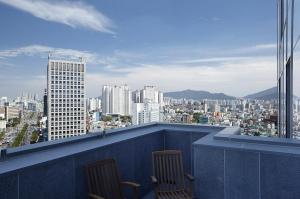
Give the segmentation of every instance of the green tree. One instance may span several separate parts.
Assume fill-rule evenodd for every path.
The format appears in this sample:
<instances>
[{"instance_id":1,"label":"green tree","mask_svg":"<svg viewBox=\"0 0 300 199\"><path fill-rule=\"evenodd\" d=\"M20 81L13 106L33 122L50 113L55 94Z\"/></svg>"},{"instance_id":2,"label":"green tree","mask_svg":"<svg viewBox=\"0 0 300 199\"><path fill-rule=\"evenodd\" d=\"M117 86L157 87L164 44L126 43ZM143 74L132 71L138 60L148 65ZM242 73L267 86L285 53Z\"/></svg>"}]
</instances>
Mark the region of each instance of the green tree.
<instances>
[{"instance_id":1,"label":"green tree","mask_svg":"<svg viewBox=\"0 0 300 199\"><path fill-rule=\"evenodd\" d=\"M5 131L3 130L1 131L0 132L0 140L2 141L4 137L5 133Z\"/></svg>"},{"instance_id":2,"label":"green tree","mask_svg":"<svg viewBox=\"0 0 300 199\"><path fill-rule=\"evenodd\" d=\"M125 123L129 122L133 121L132 120L131 116L122 116L120 117L121 121L121 122Z\"/></svg>"},{"instance_id":3,"label":"green tree","mask_svg":"<svg viewBox=\"0 0 300 199\"><path fill-rule=\"evenodd\" d=\"M31 113L30 115L30 119L32 119L34 117L34 113Z\"/></svg>"},{"instance_id":4,"label":"green tree","mask_svg":"<svg viewBox=\"0 0 300 199\"><path fill-rule=\"evenodd\" d=\"M109 116L104 116L103 119L104 122L108 122L112 121L112 116L108 115Z\"/></svg>"},{"instance_id":5,"label":"green tree","mask_svg":"<svg viewBox=\"0 0 300 199\"><path fill-rule=\"evenodd\" d=\"M28 124L25 124L17 136L13 142L11 146L13 147L17 147L21 145L23 143L25 136L26 130L27 132Z\"/></svg>"},{"instance_id":6,"label":"green tree","mask_svg":"<svg viewBox=\"0 0 300 199\"><path fill-rule=\"evenodd\" d=\"M198 123L200 122L200 119L202 115L201 113L194 113L193 116L193 122Z\"/></svg>"},{"instance_id":7,"label":"green tree","mask_svg":"<svg viewBox=\"0 0 300 199\"><path fill-rule=\"evenodd\" d=\"M19 123L20 125L20 119L18 118L12 118L8 120L8 122L7 126L10 127L16 127Z\"/></svg>"},{"instance_id":8,"label":"green tree","mask_svg":"<svg viewBox=\"0 0 300 199\"><path fill-rule=\"evenodd\" d=\"M31 138L30 143L36 143L37 139L38 139L39 135L38 131L33 131L31 135Z\"/></svg>"},{"instance_id":9,"label":"green tree","mask_svg":"<svg viewBox=\"0 0 300 199\"><path fill-rule=\"evenodd\" d=\"M256 136L260 136L262 134L258 131L255 131L253 135Z\"/></svg>"}]
</instances>

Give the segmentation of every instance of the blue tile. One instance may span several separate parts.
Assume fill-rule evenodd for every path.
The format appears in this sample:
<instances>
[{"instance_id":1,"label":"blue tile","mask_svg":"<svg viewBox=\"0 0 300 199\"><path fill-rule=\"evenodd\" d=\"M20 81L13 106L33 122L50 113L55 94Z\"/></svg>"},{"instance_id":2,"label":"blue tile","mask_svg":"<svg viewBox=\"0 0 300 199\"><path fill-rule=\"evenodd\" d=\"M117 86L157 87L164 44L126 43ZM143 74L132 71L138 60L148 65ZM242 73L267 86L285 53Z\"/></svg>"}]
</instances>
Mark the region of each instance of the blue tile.
<instances>
[{"instance_id":1,"label":"blue tile","mask_svg":"<svg viewBox=\"0 0 300 199\"><path fill-rule=\"evenodd\" d=\"M148 193L142 198L145 199L154 199L155 197L155 195L153 191Z\"/></svg>"},{"instance_id":2,"label":"blue tile","mask_svg":"<svg viewBox=\"0 0 300 199\"><path fill-rule=\"evenodd\" d=\"M157 128L158 131L153 132L146 128L136 129L132 132L129 131L123 136L121 132L115 137L107 137L106 141L93 139L80 142L67 145L61 145L56 148L50 148L46 150L53 153L45 153L42 151L38 152L43 155L57 155L57 157L49 156L49 162L45 162L31 166L22 168L19 173L19 179L20 183L19 190L21 198L29 199L41 198L45 199L50 198L60 199L77 198L77 199L86 198L86 181L84 171L84 166L88 163L107 158L115 158L117 162L121 175L122 180L134 181L141 184L141 198L153 190L153 186L150 180L150 175L152 175L152 162L151 153L154 151L168 149L177 149L183 151L183 160L185 171L192 173L195 167L196 187L196 192L199 198L223 198L224 194L224 166L223 150L212 147L199 147L193 148L192 143L205 135L205 133L195 131L196 127L192 127L190 132L190 126L183 126L175 125L174 129L169 127L166 131L161 131L162 128ZM0 177L0 189L7 190L7 197L0 194L0 198L16 198L18 193L15 184L18 184L18 176L17 174L9 178L6 185L2 185L6 182L6 178ZM62 158L60 157L65 153L70 154ZM127 198L132 197L126 192ZM99 148L101 143L106 145ZM146 132L145 136L140 134Z\"/></svg>"},{"instance_id":3,"label":"blue tile","mask_svg":"<svg viewBox=\"0 0 300 199\"><path fill-rule=\"evenodd\" d=\"M105 147L105 150L101 150L98 154L98 155L102 153L105 156L106 156L111 153L110 157L105 157L106 158L112 158L116 160L117 166L120 174L121 180L128 181L134 181L134 176L135 172L134 167L134 139L129 139L131 140L128 140L112 144L107 147ZM124 189L124 194L126 198L131 198L130 190L128 189Z\"/></svg>"},{"instance_id":4,"label":"blue tile","mask_svg":"<svg viewBox=\"0 0 300 199\"><path fill-rule=\"evenodd\" d=\"M75 194L77 199L84 198L86 198L87 192L86 176L85 173L85 165L97 161L96 155L97 151L95 150L91 151L90 151L83 153L81 153L77 155L74 157L75 165Z\"/></svg>"},{"instance_id":5,"label":"blue tile","mask_svg":"<svg viewBox=\"0 0 300 199\"><path fill-rule=\"evenodd\" d=\"M300 199L300 190L299 186L300 178L300 158L296 156L277 154L271 154L261 153L261 159L260 163L261 167L261 199Z\"/></svg>"},{"instance_id":6,"label":"blue tile","mask_svg":"<svg viewBox=\"0 0 300 199\"><path fill-rule=\"evenodd\" d=\"M226 150L225 153L225 198L236 199L255 199L259 198L259 152L248 152L244 150L243 151L239 150Z\"/></svg>"},{"instance_id":7,"label":"blue tile","mask_svg":"<svg viewBox=\"0 0 300 199\"><path fill-rule=\"evenodd\" d=\"M197 198L214 199L224 199L224 151L223 149L205 146L194 145L194 165L195 187L195 193Z\"/></svg>"},{"instance_id":8,"label":"blue tile","mask_svg":"<svg viewBox=\"0 0 300 199\"><path fill-rule=\"evenodd\" d=\"M1 175L0 178L0 198L3 199L17 199L18 197L18 177L17 173L12 173L14 174L6 175Z\"/></svg>"},{"instance_id":9,"label":"blue tile","mask_svg":"<svg viewBox=\"0 0 300 199\"><path fill-rule=\"evenodd\" d=\"M196 141L200 139L206 135L207 135L207 134L196 132L196 133L194 132L192 133L191 134L191 153L190 158L191 166L190 170L187 171L192 175L194 175L194 171L193 167L194 163L194 148L192 144Z\"/></svg>"},{"instance_id":10,"label":"blue tile","mask_svg":"<svg viewBox=\"0 0 300 199\"><path fill-rule=\"evenodd\" d=\"M192 145L191 147L192 140L191 133L189 132L184 132L172 131L168 130L165 134L165 145L166 149L177 150L181 150L182 152L183 164L185 171L186 172L191 173L191 157Z\"/></svg>"},{"instance_id":11,"label":"blue tile","mask_svg":"<svg viewBox=\"0 0 300 199\"><path fill-rule=\"evenodd\" d=\"M101 147L97 149L96 150L96 157L95 161L109 158L112 158L113 155L111 150L112 146L115 146L113 145L108 145L106 146Z\"/></svg>"},{"instance_id":12,"label":"blue tile","mask_svg":"<svg viewBox=\"0 0 300 199\"><path fill-rule=\"evenodd\" d=\"M135 161L134 159L135 166L134 164L135 172L135 181L143 186L141 186L140 195L142 196L149 192L149 191L153 190L153 186L150 180L150 176L152 175L152 152L155 151L163 150L164 148L164 143L163 134L161 133L156 133L152 134L137 138L135 141L134 148L134 155Z\"/></svg>"},{"instance_id":13,"label":"blue tile","mask_svg":"<svg viewBox=\"0 0 300 199\"><path fill-rule=\"evenodd\" d=\"M125 143L124 141L119 143L114 144L109 147L109 149L112 155L111 157L115 159L117 163L120 173L122 180L126 180L133 181L134 179L134 172L135 174L134 165L134 139L130 139L132 140L127 140Z\"/></svg>"},{"instance_id":14,"label":"blue tile","mask_svg":"<svg viewBox=\"0 0 300 199\"><path fill-rule=\"evenodd\" d=\"M32 167L22 170L19 175L19 192L20 198L25 199L34 199L38 198L49 199L73 199L75 196L74 191L74 164L73 159L69 158L65 158L63 159L55 160L42 165L37 165L36 167Z\"/></svg>"}]
</instances>

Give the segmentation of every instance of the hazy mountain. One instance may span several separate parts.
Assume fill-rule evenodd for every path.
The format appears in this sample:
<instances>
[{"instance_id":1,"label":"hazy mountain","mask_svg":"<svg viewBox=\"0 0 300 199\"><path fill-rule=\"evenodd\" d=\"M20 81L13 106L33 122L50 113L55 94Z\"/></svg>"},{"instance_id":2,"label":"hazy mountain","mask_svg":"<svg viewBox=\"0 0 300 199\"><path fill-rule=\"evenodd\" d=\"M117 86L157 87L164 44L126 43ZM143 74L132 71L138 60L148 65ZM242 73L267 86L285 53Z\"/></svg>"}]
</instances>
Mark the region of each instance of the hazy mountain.
<instances>
[{"instance_id":1,"label":"hazy mountain","mask_svg":"<svg viewBox=\"0 0 300 199\"><path fill-rule=\"evenodd\" d=\"M177 99L181 99L182 98L198 100L205 99L214 99L212 100L221 99L237 99L236 97L230 96L223 93L212 93L205 91L187 90L182 91L170 92L164 93L164 97L169 97ZM277 87L273 87L259 92L248 95L242 98L247 99L267 100L277 100ZM294 100L296 100L300 99L299 97L295 96L294 95Z\"/></svg>"},{"instance_id":2,"label":"hazy mountain","mask_svg":"<svg viewBox=\"0 0 300 199\"><path fill-rule=\"evenodd\" d=\"M221 99L228 99L228 100L232 99L236 99L235 97L226 95L227 94L221 93L212 93L205 91L187 90L183 90L185 91L168 92L164 93L165 98L166 97L169 97L177 99L181 99L182 98L198 100L203 99L214 99L212 100Z\"/></svg>"},{"instance_id":3,"label":"hazy mountain","mask_svg":"<svg viewBox=\"0 0 300 199\"><path fill-rule=\"evenodd\" d=\"M267 89L263 91L248 95L243 98L247 99L251 99L266 100L277 100L277 87L271 87L273 88ZM294 100L296 100L300 99L299 97L294 95Z\"/></svg>"},{"instance_id":4,"label":"hazy mountain","mask_svg":"<svg viewBox=\"0 0 300 199\"><path fill-rule=\"evenodd\" d=\"M272 100L277 99L277 87L273 87L268 89L252 94L248 95L243 98L247 99L251 99L266 100Z\"/></svg>"}]
</instances>

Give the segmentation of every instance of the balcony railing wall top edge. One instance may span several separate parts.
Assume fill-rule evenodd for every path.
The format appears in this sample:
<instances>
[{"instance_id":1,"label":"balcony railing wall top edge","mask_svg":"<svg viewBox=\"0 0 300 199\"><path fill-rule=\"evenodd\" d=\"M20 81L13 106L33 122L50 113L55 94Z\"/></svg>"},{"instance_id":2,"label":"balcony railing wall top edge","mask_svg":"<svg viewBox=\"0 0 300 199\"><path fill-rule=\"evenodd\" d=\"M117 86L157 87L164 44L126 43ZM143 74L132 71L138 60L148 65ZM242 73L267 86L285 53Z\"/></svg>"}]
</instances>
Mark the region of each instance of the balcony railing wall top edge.
<instances>
[{"instance_id":1,"label":"balcony railing wall top edge","mask_svg":"<svg viewBox=\"0 0 300 199\"><path fill-rule=\"evenodd\" d=\"M217 133L208 135L194 142L193 144L195 147L200 146L207 146L224 149L224 148L243 151L256 152L260 152L262 151L267 153L290 154L288 155L300 156L300 140L293 139L289 139L277 137L268 137L254 136L240 135L240 129L235 127L231 128L226 128Z\"/></svg>"},{"instance_id":2,"label":"balcony railing wall top edge","mask_svg":"<svg viewBox=\"0 0 300 199\"><path fill-rule=\"evenodd\" d=\"M164 123L154 123L145 125L115 130L107 131L105 137L98 133L46 143L30 147L22 151L22 148L9 150L7 156L0 163L0 198L2 198L1 192L10 198L45 198L45 192L48 198L86 198L86 188L83 168L88 163L107 158L114 158L121 167L121 173L124 178L141 184L141 196L146 195L152 188L149 178L151 174L151 152L159 150L175 149L183 151L183 161L185 169L195 176L195 188L196 196L200 198L229 198L238 192L242 198L258 198L257 195L263 196L262 190L269 190L273 182L277 182L282 189L275 190L276 194L281 195L280 191L287 186L279 184L284 177L295 184L288 185L289 192L299 194L297 183L300 179L300 175L294 175L297 171L300 160L300 141L277 138L270 138L254 137L239 135L240 129L236 127L230 127L174 124ZM283 176L285 160L289 162L290 173ZM240 190L233 189L242 183L246 184ZM259 184L258 179L268 183ZM278 172L270 172L278 168ZM38 197L36 187L39 187ZM279 166L274 168L274 164ZM240 183L239 179L244 179ZM258 172L261 170L266 172Z\"/></svg>"},{"instance_id":3,"label":"balcony railing wall top edge","mask_svg":"<svg viewBox=\"0 0 300 199\"><path fill-rule=\"evenodd\" d=\"M200 133L204 135L218 132L224 129L226 127L219 127L208 125L194 125L180 124L158 123L151 123L143 125L109 130L104 133L102 132L95 133L53 141L24 146L23 147L11 148L7 149L5 156L2 157L0 163L0 174L13 171L30 166L43 163L57 159L71 156L93 150L112 144L121 142L125 142L131 139L153 133L158 133L162 131L183 132L193 132Z\"/></svg>"},{"instance_id":4,"label":"balcony railing wall top edge","mask_svg":"<svg viewBox=\"0 0 300 199\"><path fill-rule=\"evenodd\" d=\"M76 136L47 142L43 142L29 145L19 146L21 147L9 148L5 149L6 153L6 158L26 153L43 150L64 145L71 144L79 142L87 141L93 139L101 138L105 136L109 136L117 134L123 134L129 131L134 131L143 129L147 128L151 128L155 131L159 131L159 127L160 128L167 131L169 127L173 130L179 129L180 130L188 129L190 131L194 130L198 131L200 126L202 130L207 129L208 132L215 131L215 129L222 129L226 127L220 126L202 125L186 124L172 123L154 122L151 123L143 124L136 126L131 126L122 128L105 130L105 134L102 130L102 132L89 133L84 135Z\"/></svg>"}]
</instances>

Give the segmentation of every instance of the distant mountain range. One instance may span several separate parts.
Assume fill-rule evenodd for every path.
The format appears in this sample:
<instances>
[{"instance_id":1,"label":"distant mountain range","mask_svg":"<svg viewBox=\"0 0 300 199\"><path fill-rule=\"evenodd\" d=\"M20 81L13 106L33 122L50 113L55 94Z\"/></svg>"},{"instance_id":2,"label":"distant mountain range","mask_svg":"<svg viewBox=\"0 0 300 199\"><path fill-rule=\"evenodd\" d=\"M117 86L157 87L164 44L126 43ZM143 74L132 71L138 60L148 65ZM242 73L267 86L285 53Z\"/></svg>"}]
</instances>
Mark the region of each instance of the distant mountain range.
<instances>
[{"instance_id":1,"label":"distant mountain range","mask_svg":"<svg viewBox=\"0 0 300 199\"><path fill-rule=\"evenodd\" d=\"M182 99L182 98L198 100L206 99L217 100L217 99L221 100L223 99L228 100L237 99L237 97L227 95L223 93L211 93L206 91L188 90L182 90L184 91L168 92L164 93L165 98L166 97L170 97L176 99ZM268 89L252 94L246 96L241 98L248 99L267 100L273 100L277 99L277 87L273 87L269 89Z\"/></svg>"},{"instance_id":2,"label":"distant mountain range","mask_svg":"<svg viewBox=\"0 0 300 199\"><path fill-rule=\"evenodd\" d=\"M223 93L212 93L205 91L187 90L182 91L170 92L164 93L165 98L166 97L170 97L176 99L182 99L182 98L198 100L205 99L210 99L214 100L221 99L225 99L229 100L232 99L236 99L235 97L227 95Z\"/></svg>"},{"instance_id":3,"label":"distant mountain range","mask_svg":"<svg viewBox=\"0 0 300 199\"><path fill-rule=\"evenodd\" d=\"M252 94L248 95L242 98L249 99L266 100L272 100L277 99L277 87L273 87L268 89Z\"/></svg>"},{"instance_id":4,"label":"distant mountain range","mask_svg":"<svg viewBox=\"0 0 300 199\"><path fill-rule=\"evenodd\" d=\"M267 89L263 91L248 95L242 98L248 99L252 99L265 100L272 100L277 99L277 87L273 87L269 89ZM300 99L298 96L294 95L294 100L296 100Z\"/></svg>"}]
</instances>

